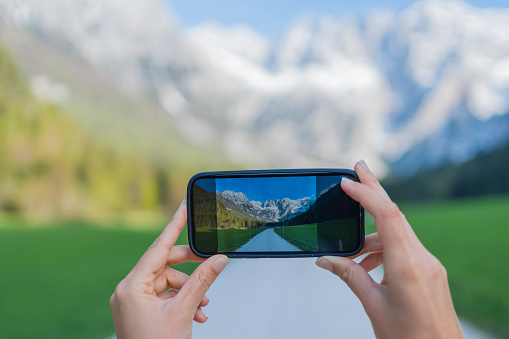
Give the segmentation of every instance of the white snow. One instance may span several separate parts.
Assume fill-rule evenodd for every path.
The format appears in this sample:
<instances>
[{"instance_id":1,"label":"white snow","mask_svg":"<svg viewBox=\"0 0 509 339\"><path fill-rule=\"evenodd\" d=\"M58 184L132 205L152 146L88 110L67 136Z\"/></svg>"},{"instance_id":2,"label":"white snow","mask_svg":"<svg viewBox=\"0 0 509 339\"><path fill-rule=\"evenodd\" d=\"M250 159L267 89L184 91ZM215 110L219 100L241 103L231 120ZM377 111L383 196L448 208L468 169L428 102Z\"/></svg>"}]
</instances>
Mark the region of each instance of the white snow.
<instances>
[{"instance_id":1,"label":"white snow","mask_svg":"<svg viewBox=\"0 0 509 339\"><path fill-rule=\"evenodd\" d=\"M489 119L509 112L509 10L478 9L459 1L420 1L399 12L374 11L364 17L322 18L297 20L280 42L272 43L247 26L224 27L218 24L208 24L190 29L180 28L167 3L156 0L107 0L98 2L57 0L39 1L0 0L0 11L7 22L14 22L21 27L26 26L51 36L85 60L101 73L126 90L154 91L162 106L175 117L176 123L190 138L221 148L234 159L251 167L351 167L356 160L364 157L379 176L384 172L386 159L395 160L437 134L459 107L464 115L471 114L479 120L479 129ZM431 161L432 152L428 152L419 160L423 165ZM451 141L444 135L442 144L433 147L445 147ZM482 148L487 145L474 145L468 149ZM274 60L273 67L268 67L269 60Z\"/></svg>"}]
</instances>

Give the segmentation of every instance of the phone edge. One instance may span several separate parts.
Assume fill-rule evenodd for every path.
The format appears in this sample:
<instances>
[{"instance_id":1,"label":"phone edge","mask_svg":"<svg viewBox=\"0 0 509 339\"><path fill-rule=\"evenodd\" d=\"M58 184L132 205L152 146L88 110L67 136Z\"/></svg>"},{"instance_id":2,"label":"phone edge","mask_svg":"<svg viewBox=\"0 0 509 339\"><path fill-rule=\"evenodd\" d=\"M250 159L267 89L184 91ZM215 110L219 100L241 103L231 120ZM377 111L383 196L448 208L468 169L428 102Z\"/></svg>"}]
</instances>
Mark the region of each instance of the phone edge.
<instances>
[{"instance_id":1,"label":"phone edge","mask_svg":"<svg viewBox=\"0 0 509 339\"><path fill-rule=\"evenodd\" d=\"M201 254L194 246L192 227L191 208L191 191L192 183L200 178L209 176L248 175L253 173L260 174L278 174L319 173L329 173L333 171L341 172L349 174L358 182L360 181L356 172L350 169L328 168L312 168L308 169L282 169L226 171L210 171L197 173L190 178L187 187L187 197L186 201L187 213L188 244L192 252L199 257L204 258L208 258L217 254ZM281 254L275 255L265 254L250 254L246 253L232 254L223 254L230 258L243 258L247 259L268 258L297 258L310 257L333 256L349 257L358 253L363 249L365 242L365 213L364 208L360 204L360 244L358 249L352 252L344 253L340 254L336 253L327 253L327 252L312 254Z\"/></svg>"}]
</instances>

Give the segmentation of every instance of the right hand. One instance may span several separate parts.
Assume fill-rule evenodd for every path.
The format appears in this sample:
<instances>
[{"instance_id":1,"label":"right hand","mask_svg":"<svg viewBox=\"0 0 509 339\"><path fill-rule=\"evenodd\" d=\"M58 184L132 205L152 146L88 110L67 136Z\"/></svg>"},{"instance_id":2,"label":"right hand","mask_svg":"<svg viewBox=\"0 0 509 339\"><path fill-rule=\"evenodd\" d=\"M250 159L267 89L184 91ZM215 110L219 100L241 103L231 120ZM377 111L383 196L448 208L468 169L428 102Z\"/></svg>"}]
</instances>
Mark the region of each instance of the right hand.
<instances>
[{"instance_id":1,"label":"right hand","mask_svg":"<svg viewBox=\"0 0 509 339\"><path fill-rule=\"evenodd\" d=\"M317 265L339 276L350 288L360 300L371 321L376 337L383 338L465 338L452 302L445 268L421 243L397 205L393 203L378 181L362 160L355 165L355 170L360 178L360 183L347 180L342 180L341 187L347 194L362 205L375 219L376 233L367 236L363 250L355 256L351 258L327 256L318 258ZM376 283L367 272L383 264L384 266L384 276L380 284ZM371 251L359 264L351 259Z\"/></svg>"}]
</instances>

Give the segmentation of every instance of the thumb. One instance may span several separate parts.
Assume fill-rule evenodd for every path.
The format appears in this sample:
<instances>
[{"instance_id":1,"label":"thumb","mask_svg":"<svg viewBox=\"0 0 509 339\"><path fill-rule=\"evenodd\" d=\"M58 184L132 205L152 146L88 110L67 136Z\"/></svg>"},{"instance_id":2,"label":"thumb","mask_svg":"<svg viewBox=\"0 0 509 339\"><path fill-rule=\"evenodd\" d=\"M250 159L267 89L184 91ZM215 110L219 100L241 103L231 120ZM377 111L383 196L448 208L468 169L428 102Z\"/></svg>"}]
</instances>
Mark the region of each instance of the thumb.
<instances>
[{"instance_id":1,"label":"thumb","mask_svg":"<svg viewBox=\"0 0 509 339\"><path fill-rule=\"evenodd\" d=\"M187 281L180 290L176 297L182 305L182 310L185 312L190 312L194 315L202 299L214 281L227 265L229 261L227 257L223 255L216 255L209 258L198 266Z\"/></svg>"},{"instance_id":2,"label":"thumb","mask_svg":"<svg viewBox=\"0 0 509 339\"><path fill-rule=\"evenodd\" d=\"M352 291L356 295L363 305L365 305L364 301L366 301L373 297L374 292L376 289L376 284L366 270L361 266L351 259L343 257L326 256L317 258L316 265L336 275L343 280Z\"/></svg>"}]
</instances>

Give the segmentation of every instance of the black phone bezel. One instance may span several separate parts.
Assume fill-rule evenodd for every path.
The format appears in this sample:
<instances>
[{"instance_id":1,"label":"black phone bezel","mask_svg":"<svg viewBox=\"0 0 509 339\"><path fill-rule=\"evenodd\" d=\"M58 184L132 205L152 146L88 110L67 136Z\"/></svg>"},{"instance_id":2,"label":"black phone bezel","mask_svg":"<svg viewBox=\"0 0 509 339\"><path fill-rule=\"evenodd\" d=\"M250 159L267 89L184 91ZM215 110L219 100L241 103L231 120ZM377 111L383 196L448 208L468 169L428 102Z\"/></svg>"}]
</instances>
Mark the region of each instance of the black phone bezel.
<instances>
[{"instance_id":1,"label":"black phone bezel","mask_svg":"<svg viewBox=\"0 0 509 339\"><path fill-rule=\"evenodd\" d=\"M365 224L364 211L363 207L359 204L360 223L359 238L359 244L358 248L351 252L346 252L342 253L332 252L300 253L278 252L256 252L222 253L218 252L212 253L202 253L197 250L195 246L194 235L194 222L192 212L193 201L192 200L192 188L195 181L199 179L212 179L226 177L238 178L268 176L279 176L324 175L322 174L347 176L354 181L360 181L355 171L348 169L276 169L274 170L255 170L233 171L223 171L203 172L195 174L190 180L187 187L187 199L188 235L189 245L193 253L202 258L207 258L217 254L223 254L230 258L288 258L311 257L316 257L328 255L337 256L351 256L360 252L364 246L365 232Z\"/></svg>"}]
</instances>

